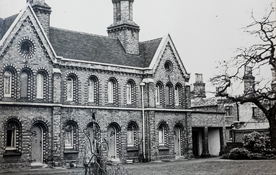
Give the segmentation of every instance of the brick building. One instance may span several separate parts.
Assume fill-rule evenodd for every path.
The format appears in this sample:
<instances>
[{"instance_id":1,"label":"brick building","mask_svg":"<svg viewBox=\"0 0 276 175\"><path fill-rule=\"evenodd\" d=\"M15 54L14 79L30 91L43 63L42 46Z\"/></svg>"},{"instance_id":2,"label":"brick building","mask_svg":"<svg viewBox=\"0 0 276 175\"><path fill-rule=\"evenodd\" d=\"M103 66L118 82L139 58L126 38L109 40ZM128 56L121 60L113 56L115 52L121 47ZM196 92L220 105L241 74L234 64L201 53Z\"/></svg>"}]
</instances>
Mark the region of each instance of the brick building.
<instances>
[{"instance_id":1,"label":"brick building","mask_svg":"<svg viewBox=\"0 0 276 175\"><path fill-rule=\"evenodd\" d=\"M107 28L108 36L102 36L50 27L50 20L51 8L42 0L27 0L27 5L19 14L0 20L0 156L0 168L8 168L27 167L50 164L61 166L73 162L81 166L91 154L86 150L90 149L86 135L92 140L97 139L98 143L102 143L102 152L109 160L125 162L128 160L136 162L141 158L150 161L164 159L172 159L180 157L189 158L193 155L192 123L195 116L194 126L201 126L214 121L210 114L208 119L199 112L191 113L190 104L189 76L177 52L170 35L152 40L139 42L139 26L133 22L133 0L112 0L114 7L114 22ZM203 134L203 149L208 152L205 145L208 141L208 128L205 127ZM221 133L223 126L220 115L219 126ZM224 135L220 133L220 138Z\"/></svg>"}]
</instances>

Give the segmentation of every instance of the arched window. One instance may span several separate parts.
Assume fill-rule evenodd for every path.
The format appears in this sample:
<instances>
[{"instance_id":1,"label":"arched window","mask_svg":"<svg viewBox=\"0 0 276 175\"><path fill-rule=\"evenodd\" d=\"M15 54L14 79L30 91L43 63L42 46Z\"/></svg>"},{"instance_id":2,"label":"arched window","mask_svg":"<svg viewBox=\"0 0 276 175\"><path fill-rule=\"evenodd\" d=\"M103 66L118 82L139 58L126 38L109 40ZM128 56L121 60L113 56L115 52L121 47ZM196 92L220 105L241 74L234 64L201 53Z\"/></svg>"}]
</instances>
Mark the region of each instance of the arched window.
<instances>
[{"instance_id":1,"label":"arched window","mask_svg":"<svg viewBox=\"0 0 276 175\"><path fill-rule=\"evenodd\" d=\"M95 83L96 83L94 79L93 81L92 77L90 80L89 78L88 87L88 92L89 96L88 94L88 100L89 102L93 102L94 104L95 100Z\"/></svg>"},{"instance_id":2,"label":"arched window","mask_svg":"<svg viewBox=\"0 0 276 175\"><path fill-rule=\"evenodd\" d=\"M166 104L167 105L172 105L173 101L172 98L173 100L173 87L171 83L168 83L166 86L165 98Z\"/></svg>"},{"instance_id":3,"label":"arched window","mask_svg":"<svg viewBox=\"0 0 276 175\"><path fill-rule=\"evenodd\" d=\"M67 80L67 101L73 101L73 94L74 90L73 92L74 86L74 82L72 77L68 77Z\"/></svg>"},{"instance_id":4,"label":"arched window","mask_svg":"<svg viewBox=\"0 0 276 175\"><path fill-rule=\"evenodd\" d=\"M108 103L113 103L114 101L114 82L112 81L108 81Z\"/></svg>"},{"instance_id":5,"label":"arched window","mask_svg":"<svg viewBox=\"0 0 276 175\"><path fill-rule=\"evenodd\" d=\"M126 88L127 100L127 104L131 104L132 102L132 88L130 83L127 83Z\"/></svg>"},{"instance_id":6,"label":"arched window","mask_svg":"<svg viewBox=\"0 0 276 175\"><path fill-rule=\"evenodd\" d=\"M133 122L133 121L129 123L127 129L127 147L137 147L138 145L138 124L137 126L136 122Z\"/></svg>"},{"instance_id":7,"label":"arched window","mask_svg":"<svg viewBox=\"0 0 276 175\"><path fill-rule=\"evenodd\" d=\"M11 97L11 91L12 77L12 73L9 71L5 71L4 74L4 97Z\"/></svg>"},{"instance_id":8,"label":"arched window","mask_svg":"<svg viewBox=\"0 0 276 175\"><path fill-rule=\"evenodd\" d=\"M37 76L37 98L39 99L43 99L43 95L45 94L43 94L44 88L44 75L42 73L38 73Z\"/></svg>"},{"instance_id":9,"label":"arched window","mask_svg":"<svg viewBox=\"0 0 276 175\"><path fill-rule=\"evenodd\" d=\"M180 102L179 104L179 98L180 100L179 96L180 92L178 91L180 91L180 87L178 86L176 86L175 91L175 106L179 106Z\"/></svg>"},{"instance_id":10,"label":"arched window","mask_svg":"<svg viewBox=\"0 0 276 175\"><path fill-rule=\"evenodd\" d=\"M19 151L19 143L21 136L21 127L18 121L11 119L13 120L9 120L6 125L6 138L5 149L8 150L14 150Z\"/></svg>"},{"instance_id":11,"label":"arched window","mask_svg":"<svg viewBox=\"0 0 276 175\"><path fill-rule=\"evenodd\" d=\"M156 99L156 105L161 105L162 94L163 90L163 86L161 82L158 82L156 85L155 97Z\"/></svg>"},{"instance_id":12,"label":"arched window","mask_svg":"<svg viewBox=\"0 0 276 175\"><path fill-rule=\"evenodd\" d=\"M165 144L165 130L164 126L160 126L158 131L159 135L159 145L164 146Z\"/></svg>"},{"instance_id":13,"label":"arched window","mask_svg":"<svg viewBox=\"0 0 276 175\"><path fill-rule=\"evenodd\" d=\"M73 121L67 121L67 122L64 126L64 139L65 149L72 149L77 150L77 141L78 135L77 135L78 133L77 128L78 130L77 124Z\"/></svg>"},{"instance_id":14,"label":"arched window","mask_svg":"<svg viewBox=\"0 0 276 175\"><path fill-rule=\"evenodd\" d=\"M28 78L29 78L27 73L26 72L22 72L20 77L21 83L20 89L21 91L20 90L21 94L21 98L24 97L22 98L27 98L28 96Z\"/></svg>"},{"instance_id":15,"label":"arched window","mask_svg":"<svg viewBox=\"0 0 276 175\"><path fill-rule=\"evenodd\" d=\"M168 128L167 124L163 123L159 125L158 130L159 146L168 146Z\"/></svg>"}]
</instances>

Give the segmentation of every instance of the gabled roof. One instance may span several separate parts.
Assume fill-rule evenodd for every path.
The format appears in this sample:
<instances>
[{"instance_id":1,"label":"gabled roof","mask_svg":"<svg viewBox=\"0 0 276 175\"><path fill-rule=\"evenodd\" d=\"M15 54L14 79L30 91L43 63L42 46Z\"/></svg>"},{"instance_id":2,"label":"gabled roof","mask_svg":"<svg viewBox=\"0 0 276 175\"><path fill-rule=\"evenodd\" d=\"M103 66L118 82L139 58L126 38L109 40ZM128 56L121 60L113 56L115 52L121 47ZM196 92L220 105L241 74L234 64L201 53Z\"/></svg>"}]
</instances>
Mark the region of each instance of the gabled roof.
<instances>
[{"instance_id":1,"label":"gabled roof","mask_svg":"<svg viewBox=\"0 0 276 175\"><path fill-rule=\"evenodd\" d=\"M2 19L0 17L0 40L2 39L5 34L8 30L9 28L12 24L18 15L18 14Z\"/></svg>"},{"instance_id":2,"label":"gabled roof","mask_svg":"<svg viewBox=\"0 0 276 175\"><path fill-rule=\"evenodd\" d=\"M161 38L149 41L139 43L140 55L127 54L118 39L114 39L106 36L95 35L86 33L72 31L63 29L56 28L50 27L50 41L57 55L66 58L78 60L89 61L95 62L112 64L128 66L137 67L148 67L161 41Z\"/></svg>"},{"instance_id":3,"label":"gabled roof","mask_svg":"<svg viewBox=\"0 0 276 175\"><path fill-rule=\"evenodd\" d=\"M25 19L28 18L28 22L30 22L34 29L34 30L39 31L37 36L41 41L44 46L48 45L50 47L45 47L45 50L47 53L52 62L56 62L56 54L44 31L35 13L29 3L28 3L24 9L17 15L12 16L5 19L6 22L2 21L2 25L0 29L1 31L3 26L3 35L1 39L0 40L0 56L3 56L4 51L10 46L10 44L15 37L14 36L16 35L16 31L20 30L20 27L23 26L22 24Z\"/></svg>"}]
</instances>

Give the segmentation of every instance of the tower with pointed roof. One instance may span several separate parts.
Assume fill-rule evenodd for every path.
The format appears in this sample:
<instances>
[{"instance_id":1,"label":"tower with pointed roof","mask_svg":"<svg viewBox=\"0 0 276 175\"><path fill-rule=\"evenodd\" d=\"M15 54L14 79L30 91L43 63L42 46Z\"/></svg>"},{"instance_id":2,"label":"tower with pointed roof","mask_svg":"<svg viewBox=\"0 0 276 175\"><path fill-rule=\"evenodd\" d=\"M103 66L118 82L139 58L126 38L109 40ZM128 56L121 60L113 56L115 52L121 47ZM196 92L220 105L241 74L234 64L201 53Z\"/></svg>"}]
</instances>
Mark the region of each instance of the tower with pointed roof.
<instances>
[{"instance_id":1,"label":"tower with pointed roof","mask_svg":"<svg viewBox=\"0 0 276 175\"><path fill-rule=\"evenodd\" d=\"M139 54L139 32L140 28L137 24L133 22L133 4L134 0L112 0L113 6L113 24L111 24L107 29L109 30L107 30L109 37L116 38L118 38L122 45L126 53L131 54Z\"/></svg>"},{"instance_id":2,"label":"tower with pointed roof","mask_svg":"<svg viewBox=\"0 0 276 175\"><path fill-rule=\"evenodd\" d=\"M44 31L49 38L50 19L51 9L51 7L46 4L45 1L46 0L27 0L27 4L28 2L32 7L44 30Z\"/></svg>"}]
</instances>

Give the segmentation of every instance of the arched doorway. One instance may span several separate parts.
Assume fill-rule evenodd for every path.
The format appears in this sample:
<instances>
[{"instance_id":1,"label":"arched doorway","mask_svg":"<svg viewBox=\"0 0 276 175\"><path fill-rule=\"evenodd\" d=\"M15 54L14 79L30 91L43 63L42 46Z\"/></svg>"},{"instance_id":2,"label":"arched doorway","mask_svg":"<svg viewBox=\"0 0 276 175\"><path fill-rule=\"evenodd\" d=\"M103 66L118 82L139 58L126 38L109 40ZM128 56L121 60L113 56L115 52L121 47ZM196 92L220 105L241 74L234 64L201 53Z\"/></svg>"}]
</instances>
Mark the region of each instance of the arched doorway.
<instances>
[{"instance_id":1,"label":"arched doorway","mask_svg":"<svg viewBox=\"0 0 276 175\"><path fill-rule=\"evenodd\" d=\"M108 157L112 158L110 159L115 159L116 157L116 133L117 135L116 130L116 128L114 126L110 126L108 129L108 133L107 131L108 137L107 136L108 140Z\"/></svg>"},{"instance_id":2,"label":"arched doorway","mask_svg":"<svg viewBox=\"0 0 276 175\"><path fill-rule=\"evenodd\" d=\"M38 124L35 124L31 129L32 138L31 145L32 150L31 153L31 157L34 165L35 164L42 164L43 162L43 131L42 127Z\"/></svg>"},{"instance_id":3,"label":"arched doorway","mask_svg":"<svg viewBox=\"0 0 276 175\"><path fill-rule=\"evenodd\" d=\"M177 156L181 156L181 135L180 133L181 131L179 127L175 127L174 129L175 135L174 140L175 154Z\"/></svg>"},{"instance_id":4,"label":"arched doorway","mask_svg":"<svg viewBox=\"0 0 276 175\"><path fill-rule=\"evenodd\" d=\"M118 124L117 123L113 123L109 125L107 130L107 134L108 150L108 158L112 160L114 160L114 161L119 159L117 149L118 145L120 145L119 142L119 133L120 129Z\"/></svg>"}]
</instances>

